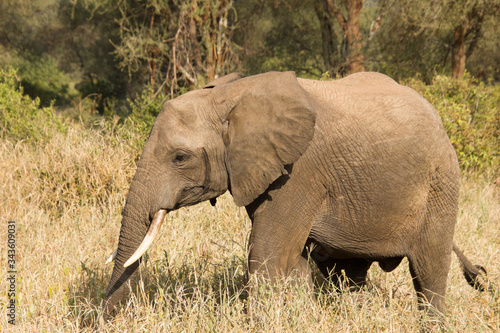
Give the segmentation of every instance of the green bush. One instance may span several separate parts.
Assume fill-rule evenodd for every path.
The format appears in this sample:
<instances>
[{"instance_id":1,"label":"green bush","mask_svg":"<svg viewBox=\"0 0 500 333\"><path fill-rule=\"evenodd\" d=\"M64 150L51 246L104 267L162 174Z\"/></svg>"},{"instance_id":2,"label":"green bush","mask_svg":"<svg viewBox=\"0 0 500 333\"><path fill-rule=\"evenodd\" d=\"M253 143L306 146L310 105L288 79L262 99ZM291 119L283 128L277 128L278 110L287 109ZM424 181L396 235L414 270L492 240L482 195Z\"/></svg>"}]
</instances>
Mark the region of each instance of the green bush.
<instances>
[{"instance_id":1,"label":"green bush","mask_svg":"<svg viewBox=\"0 0 500 333\"><path fill-rule=\"evenodd\" d=\"M169 97L161 93L154 93L150 87L146 86L142 92L134 99L127 99L127 107L128 112L121 118L117 115L110 117L100 117L98 121L93 122L98 124L104 132L106 137L111 140L111 144L120 145L124 144L132 148L135 155L135 159L138 160L151 131L152 126L164 103Z\"/></svg>"},{"instance_id":2,"label":"green bush","mask_svg":"<svg viewBox=\"0 0 500 333\"><path fill-rule=\"evenodd\" d=\"M34 98L39 98L41 106L48 106L52 104L60 105L67 104L73 95L77 93L76 91L71 91L70 86L71 79L69 75L59 70L57 60L47 55L38 57L32 56L22 57L18 59L16 66L18 69L18 74L21 78L21 84L24 89L24 93Z\"/></svg>"},{"instance_id":3,"label":"green bush","mask_svg":"<svg viewBox=\"0 0 500 333\"><path fill-rule=\"evenodd\" d=\"M130 114L129 119L133 121L141 133L147 137L154 121L161 110L165 101L168 100L166 96L160 93L155 95L150 87L145 87L141 94L134 99L129 101Z\"/></svg>"},{"instance_id":4,"label":"green bush","mask_svg":"<svg viewBox=\"0 0 500 333\"><path fill-rule=\"evenodd\" d=\"M15 69L0 69L0 138L16 140L40 141L51 137L53 130L64 131L67 129L67 124L60 117L56 115L54 110L51 106L47 107L40 107L40 100L37 98L33 100L30 97L23 94L23 89L20 84L20 80Z\"/></svg>"},{"instance_id":5,"label":"green bush","mask_svg":"<svg viewBox=\"0 0 500 333\"><path fill-rule=\"evenodd\" d=\"M498 173L500 141L500 85L488 85L473 78L467 74L460 79L454 79L447 76L436 76L429 85L418 79L410 79L403 83L409 85L420 93L437 109L443 121L444 126L456 151L463 170L483 172L491 170L494 174Z\"/></svg>"}]
</instances>

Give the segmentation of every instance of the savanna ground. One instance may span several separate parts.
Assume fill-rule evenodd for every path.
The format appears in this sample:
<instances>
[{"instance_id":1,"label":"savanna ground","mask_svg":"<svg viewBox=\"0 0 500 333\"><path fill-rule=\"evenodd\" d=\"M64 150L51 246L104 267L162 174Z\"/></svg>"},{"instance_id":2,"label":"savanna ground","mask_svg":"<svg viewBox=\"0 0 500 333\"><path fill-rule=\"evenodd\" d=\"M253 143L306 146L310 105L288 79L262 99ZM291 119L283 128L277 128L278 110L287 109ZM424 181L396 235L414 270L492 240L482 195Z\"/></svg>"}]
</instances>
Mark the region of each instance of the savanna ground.
<instances>
[{"instance_id":1,"label":"savanna ground","mask_svg":"<svg viewBox=\"0 0 500 333\"><path fill-rule=\"evenodd\" d=\"M240 331L305 332L415 332L420 327L416 298L406 260L392 273L384 273L375 263L369 271L370 284L360 292L337 290L318 279L316 296L312 297L299 286L273 292L271 296L259 298L251 316L247 312L248 298L246 287L246 246L251 224L243 209L237 208L228 194L219 199L215 208L205 203L173 212L167 216L160 236L147 253L141 269L141 280L136 291L122 312L110 323L102 323L100 305L113 266L103 264L117 245L122 210L139 151L136 143L144 134L117 128L112 120L88 124L81 120L68 120L58 129L49 130L42 139L34 140L5 135L0 138L0 220L2 276L0 280L0 329L24 332L67 332L84 331L123 332L190 332L197 331L236 332ZM463 278L458 260L454 255L448 281L446 318L443 329L452 332L500 332L500 183L495 182L498 165L495 159L482 173L463 172L460 202L455 241L473 263L482 264L487 270L491 289L482 293L471 288ZM7 323L8 288L7 273L7 222L16 221L16 327Z\"/></svg>"}]
</instances>

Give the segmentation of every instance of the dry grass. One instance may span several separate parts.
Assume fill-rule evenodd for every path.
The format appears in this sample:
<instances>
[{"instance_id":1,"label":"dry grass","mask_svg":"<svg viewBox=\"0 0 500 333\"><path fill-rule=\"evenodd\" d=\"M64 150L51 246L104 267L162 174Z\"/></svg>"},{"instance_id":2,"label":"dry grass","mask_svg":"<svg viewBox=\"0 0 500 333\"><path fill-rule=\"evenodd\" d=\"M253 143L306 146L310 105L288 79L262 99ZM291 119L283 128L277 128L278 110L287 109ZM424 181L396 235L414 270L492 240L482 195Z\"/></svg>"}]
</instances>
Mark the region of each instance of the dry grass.
<instances>
[{"instance_id":1,"label":"dry grass","mask_svg":"<svg viewBox=\"0 0 500 333\"><path fill-rule=\"evenodd\" d=\"M15 220L17 227L17 327L8 326L6 315L0 316L0 330L8 329L26 332L64 332L83 331L124 332L259 331L415 332L420 325L414 292L405 262L392 273L384 273L375 264L370 271L371 286L360 292L336 291L329 287L320 288L316 299L311 298L303 289L292 287L252 301L253 317L247 314L248 297L245 288L245 250L250 224L243 210L236 207L228 194L222 197L215 208L206 203L174 212L168 216L160 237L150 250L141 271L142 282L126 308L112 323L99 322L100 304L113 265L105 266L104 262L116 246L122 209L129 182L134 172L136 152L125 144L119 144L99 132L76 125L65 135L57 134L45 145L34 146L23 143L0 142L1 234L7 235L6 220ZM490 280L500 285L500 213L499 186L483 181L463 180L459 218L456 230L456 241L473 262L482 264L487 268ZM468 286L461 275L458 260L454 258L449 280L445 329L454 332L500 332L500 297L497 290L479 293ZM0 283L0 304L5 314L7 282L3 277ZM7 259L6 248L2 245L0 257L4 267ZM2 236L2 244L6 244L6 236Z\"/></svg>"}]
</instances>

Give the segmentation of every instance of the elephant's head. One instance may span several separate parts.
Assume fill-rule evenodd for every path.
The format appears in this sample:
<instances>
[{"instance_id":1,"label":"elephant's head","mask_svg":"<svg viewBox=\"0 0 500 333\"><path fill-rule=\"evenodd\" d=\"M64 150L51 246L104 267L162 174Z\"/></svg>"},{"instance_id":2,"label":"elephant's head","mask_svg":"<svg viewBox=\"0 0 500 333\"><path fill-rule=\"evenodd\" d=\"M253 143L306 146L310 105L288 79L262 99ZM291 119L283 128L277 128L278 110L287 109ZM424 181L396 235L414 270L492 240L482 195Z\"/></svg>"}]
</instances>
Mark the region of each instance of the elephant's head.
<instances>
[{"instance_id":1,"label":"elephant's head","mask_svg":"<svg viewBox=\"0 0 500 333\"><path fill-rule=\"evenodd\" d=\"M272 182L286 172L284 166L295 162L307 148L314 134L315 114L307 95L292 72L282 73L273 72L244 78L238 74L233 74L217 79L203 88L189 93L165 103L153 126L131 185L124 210L114 268L106 293L104 302L106 309L110 310L128 294L126 283L138 267L140 258L150 244L165 214L175 209L218 197L229 189L237 205L242 206L248 205L267 189Z\"/></svg>"}]
</instances>

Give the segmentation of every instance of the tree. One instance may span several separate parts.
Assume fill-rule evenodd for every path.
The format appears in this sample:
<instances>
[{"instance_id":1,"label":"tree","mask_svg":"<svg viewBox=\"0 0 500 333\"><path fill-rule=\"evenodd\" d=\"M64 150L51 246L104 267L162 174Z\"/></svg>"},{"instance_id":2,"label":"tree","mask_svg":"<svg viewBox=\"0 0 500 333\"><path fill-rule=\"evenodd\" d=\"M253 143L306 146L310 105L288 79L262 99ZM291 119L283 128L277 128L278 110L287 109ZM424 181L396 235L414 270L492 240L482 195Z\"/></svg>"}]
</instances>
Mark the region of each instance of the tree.
<instances>
[{"instance_id":1,"label":"tree","mask_svg":"<svg viewBox=\"0 0 500 333\"><path fill-rule=\"evenodd\" d=\"M321 27L321 34L323 42L323 57L331 73L343 74L359 72L365 70L365 60L364 51L369 48L369 43L380 27L383 21L385 0L374 1L350 0L315 0L315 8ZM335 21L340 28L336 28Z\"/></svg>"},{"instance_id":2,"label":"tree","mask_svg":"<svg viewBox=\"0 0 500 333\"><path fill-rule=\"evenodd\" d=\"M240 2L236 4L240 19L240 23L235 33L237 44L242 46L243 56L243 61L247 67L263 70L275 69L284 70L295 70L301 75L316 77L320 77L326 72L333 76L337 74L344 75L348 73L364 70L364 54L370 35L370 25L379 16L378 24L373 24L373 31L377 31L381 22L379 1L369 1L369 6L365 8L363 1L305 0L274 0L268 1L256 0L247 2Z\"/></svg>"},{"instance_id":3,"label":"tree","mask_svg":"<svg viewBox=\"0 0 500 333\"><path fill-rule=\"evenodd\" d=\"M239 46L237 50L245 71L252 74L272 70L295 70L300 76L317 77L328 70L323 61L321 49L321 38L318 21L314 8L315 0L255 0L253 1L239 1L234 4L239 17L234 36L234 43Z\"/></svg>"},{"instance_id":4,"label":"tree","mask_svg":"<svg viewBox=\"0 0 500 333\"><path fill-rule=\"evenodd\" d=\"M129 73L140 77L146 75L147 80L152 88L168 89L172 97L185 88L199 85L200 81L211 80L232 70L233 50L231 41L233 30L231 14L233 9L232 0L220 0L216 1L202 0L192 0L188 1L172 0L167 1L145 0L141 1L125 0L120 2L119 7L121 15L119 22L121 33L121 42L117 44L115 53L120 61L120 67L128 69Z\"/></svg>"},{"instance_id":5,"label":"tree","mask_svg":"<svg viewBox=\"0 0 500 333\"><path fill-rule=\"evenodd\" d=\"M114 49L110 42L116 42L118 38L118 27L115 22L114 0L20 0L18 1L0 1L0 64L13 66L18 69L25 92L34 98L39 97L42 105L49 105L54 102L58 105L70 104L71 100L88 97L93 100L97 110L102 114L110 99L125 99L127 80L115 64L114 57L111 53Z\"/></svg>"},{"instance_id":6,"label":"tree","mask_svg":"<svg viewBox=\"0 0 500 333\"><path fill-rule=\"evenodd\" d=\"M482 34L482 27L485 16L488 11L494 10L500 8L497 2L478 0L463 0L461 1L454 1L450 2L450 9L456 11L458 19L454 29L452 49L452 74L454 78L460 78L464 74L466 67L466 60L472 55Z\"/></svg>"},{"instance_id":7,"label":"tree","mask_svg":"<svg viewBox=\"0 0 500 333\"><path fill-rule=\"evenodd\" d=\"M347 69L350 74L364 71L363 39L360 30L359 18L361 10L363 7L363 0L346 0L342 1L343 8L342 9L338 7L334 0L324 0L326 3L326 8L331 17L335 17L341 28L345 36L346 41L347 65Z\"/></svg>"},{"instance_id":8,"label":"tree","mask_svg":"<svg viewBox=\"0 0 500 333\"><path fill-rule=\"evenodd\" d=\"M325 70L332 74L340 72L342 67L343 67L341 59L341 51L339 46L339 42L335 26L335 19L333 19L328 7L327 1L323 0L318 1L314 1L315 9L320 25L322 44L322 53Z\"/></svg>"},{"instance_id":9,"label":"tree","mask_svg":"<svg viewBox=\"0 0 500 333\"><path fill-rule=\"evenodd\" d=\"M0 1L0 64L16 67L21 77L25 92L34 98L39 96L42 105L48 105L52 102L62 103L69 98L69 91L70 79L59 66L58 60L61 49L57 39L64 33L63 26L58 16L59 0L35 0L31 1L21 0L16 2Z\"/></svg>"},{"instance_id":10,"label":"tree","mask_svg":"<svg viewBox=\"0 0 500 333\"><path fill-rule=\"evenodd\" d=\"M444 1L424 0L387 0L384 21L372 42L368 51L368 57L370 61L370 69L387 73L394 77L407 77L419 74L427 81L437 73L446 73L458 77L462 76L466 67L475 68L476 75L485 76L487 72L494 76L498 77L495 61L498 65L498 53L494 46L499 44L500 39L499 35L491 32L498 31L498 23L500 4L497 0L448 0ZM484 35L490 36L490 40L485 40ZM482 53L475 56L479 49Z\"/></svg>"},{"instance_id":11,"label":"tree","mask_svg":"<svg viewBox=\"0 0 500 333\"><path fill-rule=\"evenodd\" d=\"M115 49L113 45L120 42L120 31L117 23L118 13L116 9L116 0L60 0L59 17L63 25L65 33L59 37L59 43L62 48L59 53L61 57L59 63L71 73L75 80L75 86L80 94L80 98L92 100L97 111L102 114L111 106L117 107L115 102L124 100L135 92L136 86L127 80L127 75L117 67L115 57L113 53ZM107 112L118 112L118 110L107 110Z\"/></svg>"}]
</instances>

